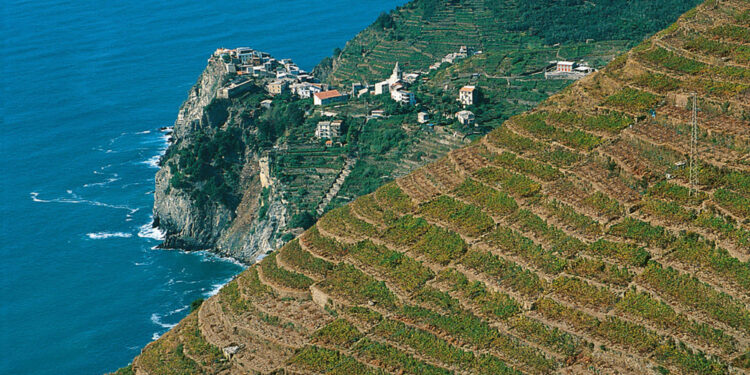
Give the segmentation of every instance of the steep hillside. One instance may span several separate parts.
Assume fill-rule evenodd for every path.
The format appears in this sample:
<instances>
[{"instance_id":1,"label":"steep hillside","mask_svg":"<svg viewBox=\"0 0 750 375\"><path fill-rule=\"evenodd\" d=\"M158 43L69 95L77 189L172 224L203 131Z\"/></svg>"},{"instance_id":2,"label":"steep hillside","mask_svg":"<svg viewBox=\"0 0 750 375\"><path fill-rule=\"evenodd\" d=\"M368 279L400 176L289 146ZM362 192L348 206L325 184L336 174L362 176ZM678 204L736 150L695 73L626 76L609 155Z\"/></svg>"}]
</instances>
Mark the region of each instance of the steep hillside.
<instances>
[{"instance_id":1,"label":"steep hillside","mask_svg":"<svg viewBox=\"0 0 750 375\"><path fill-rule=\"evenodd\" d=\"M392 66L398 61L408 70L423 70L464 45L483 51L495 53L498 62L519 67L524 60L532 60L552 52L552 60L560 45L591 47L589 43L614 40L637 41L664 28L681 14L699 3L695 0L687 1L672 0L655 2L646 0L626 1L607 0L594 2L579 0L570 1L518 0L493 1L485 0L416 0L379 17L375 23L352 39L338 55L324 61L315 69L319 76L327 76L328 81L335 84L357 81L373 83L388 75ZM548 60L536 61L536 65L545 65ZM558 55L556 59L578 57Z\"/></svg>"},{"instance_id":2,"label":"steep hillside","mask_svg":"<svg viewBox=\"0 0 750 375\"><path fill-rule=\"evenodd\" d=\"M366 79L381 79L405 53L426 64L441 60L443 52L455 52L462 43L484 52L431 70L410 86L417 98L417 106L399 106L389 98L366 95L326 109L343 121L345 131L329 147L314 136L315 126L326 117L312 106L312 100L282 95L275 98L271 108L260 107L260 100L272 98L261 88L268 82L255 78L256 88L249 92L226 99L217 98L218 89L241 77L227 70L218 55L214 55L184 103L175 122L172 147L168 150L156 179L154 215L156 224L166 232L164 248L209 249L251 264L257 255L273 250L296 235L323 212L339 206L438 158L496 127L510 117L532 108L573 81L572 79L546 79L543 71L552 59L584 60L596 69L668 23L697 2L643 0L627 2L610 1L597 3L538 0L532 3L467 1L425 1L419 0L383 17L344 49L334 76L346 70L344 66L358 63L382 68ZM477 114L478 127L460 126L453 115L463 108L453 99L461 85L480 85L483 99L470 109ZM384 53L355 56L350 51L365 38ZM417 122L417 112L428 111L436 127L427 127ZM385 119L365 120L373 109L386 109ZM402 62L408 69L425 67L408 58ZM431 51L429 56L410 48L413 43ZM553 24L550 14L560 15ZM658 2L659 12L652 12Z\"/></svg>"},{"instance_id":3,"label":"steep hillside","mask_svg":"<svg viewBox=\"0 0 750 375\"><path fill-rule=\"evenodd\" d=\"M217 373L416 374L586 374L665 374L669 373L736 374L750 371L750 114L749 7L748 0L711 0L682 16L679 21L595 73L550 98L534 111L514 117L476 142L323 216L312 228L237 277L165 336L147 346L124 373L147 374ZM692 92L697 93L696 191L689 189Z\"/></svg>"}]
</instances>

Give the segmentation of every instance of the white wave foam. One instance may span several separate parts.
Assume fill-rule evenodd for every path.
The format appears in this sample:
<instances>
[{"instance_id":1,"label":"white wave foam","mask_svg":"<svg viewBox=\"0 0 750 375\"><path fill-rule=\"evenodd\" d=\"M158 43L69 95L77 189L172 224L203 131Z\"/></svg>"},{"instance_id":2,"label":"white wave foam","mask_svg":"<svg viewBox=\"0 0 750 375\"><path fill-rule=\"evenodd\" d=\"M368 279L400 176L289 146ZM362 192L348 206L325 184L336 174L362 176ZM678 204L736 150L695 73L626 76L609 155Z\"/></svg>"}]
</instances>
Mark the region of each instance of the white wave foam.
<instances>
[{"instance_id":1,"label":"white wave foam","mask_svg":"<svg viewBox=\"0 0 750 375\"><path fill-rule=\"evenodd\" d=\"M233 258L229 257L222 256L218 254L207 251L198 251L193 253L200 254L202 262L209 262L220 261L232 263L243 268L247 266Z\"/></svg>"},{"instance_id":2,"label":"white wave foam","mask_svg":"<svg viewBox=\"0 0 750 375\"><path fill-rule=\"evenodd\" d=\"M161 334L157 332L154 332L152 335L152 341L158 340L161 336Z\"/></svg>"},{"instance_id":3,"label":"white wave foam","mask_svg":"<svg viewBox=\"0 0 750 375\"><path fill-rule=\"evenodd\" d=\"M211 297L217 294L218 294L222 287L232 280L230 279L223 283L213 284L210 290L204 293L204 296L207 298Z\"/></svg>"},{"instance_id":4,"label":"white wave foam","mask_svg":"<svg viewBox=\"0 0 750 375\"><path fill-rule=\"evenodd\" d=\"M132 233L118 232L98 232L94 233L87 233L87 236L91 239L96 239L119 238L128 238L132 237Z\"/></svg>"},{"instance_id":5,"label":"white wave foam","mask_svg":"<svg viewBox=\"0 0 750 375\"><path fill-rule=\"evenodd\" d=\"M170 315L170 316L181 312L186 310L191 306L187 305L185 306L171 311L166 315Z\"/></svg>"},{"instance_id":6,"label":"white wave foam","mask_svg":"<svg viewBox=\"0 0 750 375\"><path fill-rule=\"evenodd\" d=\"M146 160L141 162L141 164L145 164L152 168L156 169L160 169L159 163L161 156L161 154L157 155L155 155L150 158Z\"/></svg>"},{"instance_id":7,"label":"white wave foam","mask_svg":"<svg viewBox=\"0 0 750 375\"><path fill-rule=\"evenodd\" d=\"M65 190L72 198L56 198L48 200L43 199L39 198L39 193L35 192L31 192L30 195L31 199L35 202L48 203L58 203L81 204L86 204L94 206L106 207L109 208L127 210L132 214L140 210L139 208L133 208L123 205L116 205L95 201L84 199L76 194L74 194L72 190Z\"/></svg>"},{"instance_id":8,"label":"white wave foam","mask_svg":"<svg viewBox=\"0 0 750 375\"><path fill-rule=\"evenodd\" d=\"M149 134L152 132L149 130L145 130L145 131L138 132L135 134Z\"/></svg>"},{"instance_id":9,"label":"white wave foam","mask_svg":"<svg viewBox=\"0 0 750 375\"><path fill-rule=\"evenodd\" d=\"M151 322L163 328L170 329L175 326L178 324L173 324L165 323L161 321L161 317L160 315L156 313L152 313L151 317L150 318Z\"/></svg>"},{"instance_id":10,"label":"white wave foam","mask_svg":"<svg viewBox=\"0 0 750 375\"><path fill-rule=\"evenodd\" d=\"M159 228L153 227L152 221L139 227L138 237L145 238L150 238L159 241L163 241L165 237L165 232Z\"/></svg>"},{"instance_id":11,"label":"white wave foam","mask_svg":"<svg viewBox=\"0 0 750 375\"><path fill-rule=\"evenodd\" d=\"M104 181L95 183L84 184L83 187L86 188L94 186L104 186L113 182L119 181L121 179L116 177L112 177Z\"/></svg>"}]
</instances>

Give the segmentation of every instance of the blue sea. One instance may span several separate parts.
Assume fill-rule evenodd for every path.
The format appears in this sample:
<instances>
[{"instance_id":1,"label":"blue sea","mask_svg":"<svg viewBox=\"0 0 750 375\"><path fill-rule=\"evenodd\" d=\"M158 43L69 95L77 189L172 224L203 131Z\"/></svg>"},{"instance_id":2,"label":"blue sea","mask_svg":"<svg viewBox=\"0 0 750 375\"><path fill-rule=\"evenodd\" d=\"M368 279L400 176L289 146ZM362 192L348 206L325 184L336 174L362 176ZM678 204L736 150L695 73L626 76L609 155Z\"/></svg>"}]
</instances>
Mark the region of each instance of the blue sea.
<instances>
[{"instance_id":1,"label":"blue sea","mask_svg":"<svg viewBox=\"0 0 750 375\"><path fill-rule=\"evenodd\" d=\"M150 228L156 161L167 145L159 127L172 125L180 105L216 47L247 46L266 51L279 58L292 58L307 71L384 12L404 1L389 0L269 1L222 2L185 0L152 2L108 1L8 1L0 4L2 69L0 103L2 131L0 146L2 195L0 285L0 374L100 374L126 365L149 342L165 332L187 314L189 302L215 294L221 286L244 268L240 264L208 254L154 249L160 234Z\"/></svg>"}]
</instances>

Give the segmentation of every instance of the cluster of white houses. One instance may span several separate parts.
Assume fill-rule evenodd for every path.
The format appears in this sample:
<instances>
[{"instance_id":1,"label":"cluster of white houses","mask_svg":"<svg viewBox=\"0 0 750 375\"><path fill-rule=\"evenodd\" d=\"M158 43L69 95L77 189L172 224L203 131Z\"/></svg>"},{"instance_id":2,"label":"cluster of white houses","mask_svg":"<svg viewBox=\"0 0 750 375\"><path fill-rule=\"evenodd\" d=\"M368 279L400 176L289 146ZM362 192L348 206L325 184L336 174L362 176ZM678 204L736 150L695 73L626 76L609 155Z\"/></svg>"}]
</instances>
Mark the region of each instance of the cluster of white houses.
<instances>
[{"instance_id":1,"label":"cluster of white houses","mask_svg":"<svg viewBox=\"0 0 750 375\"><path fill-rule=\"evenodd\" d=\"M434 70L439 69L442 64L445 63L452 64L456 62L467 58L472 56L476 54L481 54L483 51L475 51L472 47L468 47L464 45L465 46L460 46L459 51L447 54L442 60L435 63L430 66L430 70Z\"/></svg>"}]
</instances>

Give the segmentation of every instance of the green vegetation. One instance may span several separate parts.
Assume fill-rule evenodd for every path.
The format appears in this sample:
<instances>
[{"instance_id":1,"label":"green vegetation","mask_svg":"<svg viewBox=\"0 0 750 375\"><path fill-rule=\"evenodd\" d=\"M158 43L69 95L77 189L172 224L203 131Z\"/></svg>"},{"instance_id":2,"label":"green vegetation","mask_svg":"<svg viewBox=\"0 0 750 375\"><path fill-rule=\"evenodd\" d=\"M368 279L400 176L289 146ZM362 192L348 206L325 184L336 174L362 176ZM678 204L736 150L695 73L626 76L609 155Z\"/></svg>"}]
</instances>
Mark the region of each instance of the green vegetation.
<instances>
[{"instance_id":1,"label":"green vegetation","mask_svg":"<svg viewBox=\"0 0 750 375\"><path fill-rule=\"evenodd\" d=\"M387 319L374 328L373 332L388 340L408 347L423 355L448 365L466 369L471 369L479 374L520 374L494 356L484 355L477 357L471 352L462 350L429 332L409 326L397 321Z\"/></svg>"},{"instance_id":2,"label":"green vegetation","mask_svg":"<svg viewBox=\"0 0 750 375\"><path fill-rule=\"evenodd\" d=\"M525 176L497 167L485 167L478 170L474 173L475 177L482 181L502 189L505 192L521 197L529 197L537 194L541 188L540 184Z\"/></svg>"},{"instance_id":3,"label":"green vegetation","mask_svg":"<svg viewBox=\"0 0 750 375\"><path fill-rule=\"evenodd\" d=\"M628 87L625 87L616 93L606 98L604 104L612 106L619 109L635 112L642 112L653 109L658 105L661 99L657 96L653 94Z\"/></svg>"},{"instance_id":4,"label":"green vegetation","mask_svg":"<svg viewBox=\"0 0 750 375\"><path fill-rule=\"evenodd\" d=\"M359 330L344 319L337 319L315 332L312 336L316 343L323 346L331 346L343 348L348 348L363 337Z\"/></svg>"},{"instance_id":5,"label":"green vegetation","mask_svg":"<svg viewBox=\"0 0 750 375\"><path fill-rule=\"evenodd\" d=\"M574 275L594 280L606 284L621 286L627 286L632 280L633 276L626 267L618 267L615 265L607 263L599 259L593 259L580 257L568 261L566 271Z\"/></svg>"},{"instance_id":6,"label":"green vegetation","mask_svg":"<svg viewBox=\"0 0 750 375\"><path fill-rule=\"evenodd\" d=\"M615 218L622 215L623 211L619 203L605 194L599 191L598 191L584 198L580 203L584 206L593 210L604 217Z\"/></svg>"},{"instance_id":7,"label":"green vegetation","mask_svg":"<svg viewBox=\"0 0 750 375\"><path fill-rule=\"evenodd\" d=\"M565 269L566 265L565 259L561 258L537 245L531 240L506 227L499 227L484 238L488 244L505 252L521 258L545 272L554 275Z\"/></svg>"},{"instance_id":8,"label":"green vegetation","mask_svg":"<svg viewBox=\"0 0 750 375\"><path fill-rule=\"evenodd\" d=\"M682 236L671 246L669 257L689 266L702 270L718 277L724 280L728 280L744 290L750 290L750 263L746 262L742 262L732 256L724 249L720 248L696 235Z\"/></svg>"},{"instance_id":9,"label":"green vegetation","mask_svg":"<svg viewBox=\"0 0 750 375\"><path fill-rule=\"evenodd\" d=\"M600 239L590 245L589 251L594 255L612 259L622 264L639 267L645 266L651 257L650 253L644 248L634 244L607 241L607 240Z\"/></svg>"},{"instance_id":10,"label":"green vegetation","mask_svg":"<svg viewBox=\"0 0 750 375\"><path fill-rule=\"evenodd\" d=\"M466 276L454 269L449 269L442 270L437 278L437 281L446 285L453 292L458 292L462 297L471 301L479 307L481 312L485 315L504 320L519 313L522 307L513 298L506 294L489 291L484 283L480 281L469 281Z\"/></svg>"},{"instance_id":11,"label":"green vegetation","mask_svg":"<svg viewBox=\"0 0 750 375\"><path fill-rule=\"evenodd\" d=\"M633 240L647 243L651 246L666 247L674 240L673 236L661 226L655 226L643 221L629 217L627 217L620 222L610 226L607 232L610 234Z\"/></svg>"},{"instance_id":12,"label":"green vegetation","mask_svg":"<svg viewBox=\"0 0 750 375\"><path fill-rule=\"evenodd\" d=\"M302 238L313 253L319 256L336 259L346 255L348 249L335 240L321 235L316 226L314 226L306 232Z\"/></svg>"},{"instance_id":13,"label":"green vegetation","mask_svg":"<svg viewBox=\"0 0 750 375\"><path fill-rule=\"evenodd\" d=\"M504 152L493 157L492 162L504 167L512 169L527 175L531 175L548 182L561 178L561 172L554 167L528 159L521 158L510 152Z\"/></svg>"},{"instance_id":14,"label":"green vegetation","mask_svg":"<svg viewBox=\"0 0 750 375\"><path fill-rule=\"evenodd\" d=\"M475 237L480 235L494 226L494 221L477 206L465 204L450 197L443 195L423 205L420 209L420 213L425 216L445 223L458 232L470 236Z\"/></svg>"},{"instance_id":15,"label":"green vegetation","mask_svg":"<svg viewBox=\"0 0 750 375\"><path fill-rule=\"evenodd\" d=\"M234 210L239 203L240 198L239 185L239 175L244 155L245 145L239 129L235 128L230 128L226 130L219 130L214 134L209 134L202 132L195 135L196 140L187 147L176 149L172 146L162 160L167 160L166 164L170 169L172 176L169 183L169 187L187 191L195 202L198 207L202 207L213 202L218 202L226 206L229 210Z\"/></svg>"},{"instance_id":16,"label":"green vegetation","mask_svg":"<svg viewBox=\"0 0 750 375\"><path fill-rule=\"evenodd\" d=\"M311 372L341 375L349 374L368 375L381 375L386 373L381 370L375 370L357 361L353 358L342 354L340 352L315 346L305 346L287 362L303 370Z\"/></svg>"},{"instance_id":17,"label":"green vegetation","mask_svg":"<svg viewBox=\"0 0 750 375\"><path fill-rule=\"evenodd\" d=\"M512 197L502 192L493 189L468 177L461 185L454 190L456 196L488 210L494 215L503 216L513 213L518 209L518 205Z\"/></svg>"},{"instance_id":18,"label":"green vegetation","mask_svg":"<svg viewBox=\"0 0 750 375\"><path fill-rule=\"evenodd\" d=\"M274 284L293 289L307 290L313 282L309 277L286 269L278 266L276 260L277 253L272 253L264 258L260 265L264 277Z\"/></svg>"},{"instance_id":19,"label":"green vegetation","mask_svg":"<svg viewBox=\"0 0 750 375\"><path fill-rule=\"evenodd\" d=\"M555 279L551 285L551 290L561 298L569 299L579 305L587 307L606 311L613 307L617 299L616 295L609 291L607 288L594 286L580 279L562 276Z\"/></svg>"},{"instance_id":20,"label":"green vegetation","mask_svg":"<svg viewBox=\"0 0 750 375\"><path fill-rule=\"evenodd\" d=\"M422 235L417 243L411 249L416 252L425 255L430 259L441 265L446 265L452 261L461 257L467 251L467 243L457 234L448 230L435 226L430 226L427 232Z\"/></svg>"},{"instance_id":21,"label":"green vegetation","mask_svg":"<svg viewBox=\"0 0 750 375\"><path fill-rule=\"evenodd\" d=\"M305 273L324 278L331 269L333 269L333 264L312 255L308 252L303 250L300 245L298 240L294 239L278 251L284 262L285 262Z\"/></svg>"},{"instance_id":22,"label":"green vegetation","mask_svg":"<svg viewBox=\"0 0 750 375\"><path fill-rule=\"evenodd\" d=\"M722 349L726 353L732 353L735 351L736 343L732 337L725 334L721 330L714 328L707 324L688 320L684 315L676 313L670 306L663 302L655 299L646 293L629 289L620 301L615 305L617 310L646 320L653 324L657 327L666 330L676 330L707 345L714 346Z\"/></svg>"},{"instance_id":23,"label":"green vegetation","mask_svg":"<svg viewBox=\"0 0 750 375\"><path fill-rule=\"evenodd\" d=\"M368 338L364 338L357 343L352 349L359 357L372 362L376 362L388 368L396 370L400 373L418 375L424 374L429 375L448 375L453 373L451 371L422 362L392 346L374 341Z\"/></svg>"},{"instance_id":24,"label":"green vegetation","mask_svg":"<svg viewBox=\"0 0 750 375\"><path fill-rule=\"evenodd\" d=\"M522 294L533 297L536 296L544 290L546 282L533 272L522 268L516 264L490 253L471 249L464 257L460 263L468 268L492 278L500 285L517 291Z\"/></svg>"},{"instance_id":25,"label":"green vegetation","mask_svg":"<svg viewBox=\"0 0 750 375\"><path fill-rule=\"evenodd\" d=\"M516 362L522 363L537 372L543 373L554 370L557 366L556 362L543 356L540 352L530 347L523 345L519 341L508 336L491 327L485 322L468 312L459 310L449 315L443 315L431 310L416 306L405 305L399 310L399 315L417 323L452 336L474 347L485 349L491 348L501 353Z\"/></svg>"},{"instance_id":26,"label":"green vegetation","mask_svg":"<svg viewBox=\"0 0 750 375\"><path fill-rule=\"evenodd\" d=\"M686 187L665 181L661 181L653 185L649 186L647 193L650 196L670 200L680 204L681 205L695 205L699 204L707 198L706 193L699 191L694 195L690 194L690 190Z\"/></svg>"},{"instance_id":27,"label":"green vegetation","mask_svg":"<svg viewBox=\"0 0 750 375\"><path fill-rule=\"evenodd\" d=\"M592 149L599 145L602 141L600 137L581 130L568 131L551 125L546 121L547 113L541 112L537 112L532 114L516 116L513 121L530 134L542 140L557 141L576 150L583 150L587 151Z\"/></svg>"},{"instance_id":28,"label":"green vegetation","mask_svg":"<svg viewBox=\"0 0 750 375\"><path fill-rule=\"evenodd\" d=\"M548 113L548 120L554 122L569 126L581 127L585 130L592 131L599 131L614 134L634 123L632 118L627 115L616 111L612 111L600 115L592 116L585 116L570 112L552 112Z\"/></svg>"},{"instance_id":29,"label":"green vegetation","mask_svg":"<svg viewBox=\"0 0 750 375\"><path fill-rule=\"evenodd\" d=\"M377 231L374 226L353 216L348 206L344 206L330 211L321 218L317 224L334 234L345 238L354 239L365 237L374 236Z\"/></svg>"},{"instance_id":30,"label":"green vegetation","mask_svg":"<svg viewBox=\"0 0 750 375\"><path fill-rule=\"evenodd\" d=\"M642 282L663 297L701 311L713 319L745 332L750 332L750 313L742 303L735 301L731 296L717 291L696 279L671 268L664 268L656 262L650 262L646 269L637 279Z\"/></svg>"},{"instance_id":31,"label":"green vegetation","mask_svg":"<svg viewBox=\"0 0 750 375\"><path fill-rule=\"evenodd\" d=\"M735 41L745 43L750 43L750 31L745 27L733 25L722 25L711 30L710 33L717 36L722 37Z\"/></svg>"},{"instance_id":32,"label":"green vegetation","mask_svg":"<svg viewBox=\"0 0 750 375\"><path fill-rule=\"evenodd\" d=\"M414 207L410 197L405 194L395 183L389 183L376 190L375 197L384 208L394 210L395 212L404 213L412 211Z\"/></svg>"},{"instance_id":33,"label":"green vegetation","mask_svg":"<svg viewBox=\"0 0 750 375\"><path fill-rule=\"evenodd\" d=\"M387 280L409 292L413 292L417 290L435 275L419 262L400 253L389 249L386 246L376 245L369 240L367 240L350 247L349 255L358 261L365 267L373 267L380 274L384 276Z\"/></svg>"},{"instance_id":34,"label":"green vegetation","mask_svg":"<svg viewBox=\"0 0 750 375\"><path fill-rule=\"evenodd\" d=\"M750 217L750 198L744 196L733 191L721 188L716 190L713 196L717 203L739 217Z\"/></svg>"},{"instance_id":35,"label":"green vegetation","mask_svg":"<svg viewBox=\"0 0 750 375\"><path fill-rule=\"evenodd\" d=\"M386 286L384 282L380 281L369 275L362 272L353 266L345 263L339 263L324 281L318 285L324 290L327 290L358 304L365 304L371 301L384 308L392 309L396 306L397 298Z\"/></svg>"}]
</instances>

